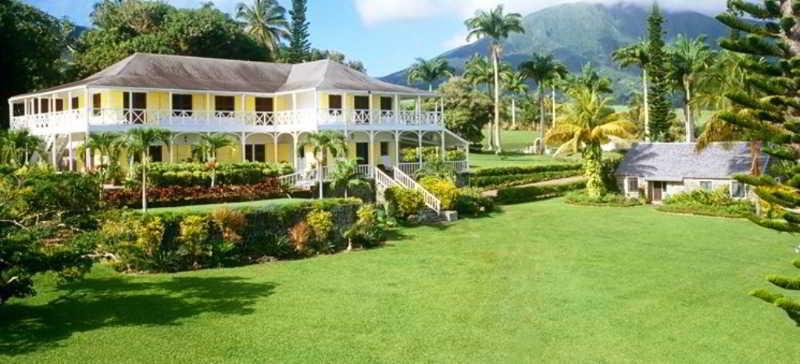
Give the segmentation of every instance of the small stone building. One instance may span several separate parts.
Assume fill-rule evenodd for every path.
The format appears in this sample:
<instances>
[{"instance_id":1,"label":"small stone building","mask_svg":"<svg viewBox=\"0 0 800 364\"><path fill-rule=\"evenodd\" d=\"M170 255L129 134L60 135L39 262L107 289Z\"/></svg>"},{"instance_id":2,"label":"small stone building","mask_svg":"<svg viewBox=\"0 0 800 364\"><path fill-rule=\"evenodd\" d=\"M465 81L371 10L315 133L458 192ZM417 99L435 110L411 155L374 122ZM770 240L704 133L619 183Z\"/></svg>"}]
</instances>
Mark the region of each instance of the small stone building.
<instances>
[{"instance_id":1,"label":"small stone building","mask_svg":"<svg viewBox=\"0 0 800 364\"><path fill-rule=\"evenodd\" d=\"M697 152L695 143L637 143L629 150L615 173L620 190L627 196L634 198L644 196L650 202L659 203L668 196L697 189L714 190L723 186L728 187L732 198L746 198L748 193L747 186L734 180L733 175L750 173L752 158L748 143L744 142L734 142L732 143L713 143L701 152ZM767 155L762 153L760 164L762 174L768 163Z\"/></svg>"}]
</instances>

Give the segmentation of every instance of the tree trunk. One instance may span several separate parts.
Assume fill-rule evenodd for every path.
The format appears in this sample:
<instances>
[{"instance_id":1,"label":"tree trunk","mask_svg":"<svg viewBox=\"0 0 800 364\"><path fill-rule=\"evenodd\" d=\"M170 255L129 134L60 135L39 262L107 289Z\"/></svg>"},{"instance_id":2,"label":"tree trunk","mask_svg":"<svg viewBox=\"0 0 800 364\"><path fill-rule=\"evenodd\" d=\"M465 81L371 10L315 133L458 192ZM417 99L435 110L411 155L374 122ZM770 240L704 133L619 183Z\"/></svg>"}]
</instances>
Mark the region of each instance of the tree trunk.
<instances>
[{"instance_id":1,"label":"tree trunk","mask_svg":"<svg viewBox=\"0 0 800 364\"><path fill-rule=\"evenodd\" d=\"M512 106L511 110L512 118L512 128L515 129L516 129L516 109L515 100L513 97L511 100Z\"/></svg>"},{"instance_id":2,"label":"tree trunk","mask_svg":"<svg viewBox=\"0 0 800 364\"><path fill-rule=\"evenodd\" d=\"M685 106L686 138L686 142L691 143L694 138L694 125L692 119L690 104L691 100L691 95L690 84L688 80L684 80L685 94Z\"/></svg>"},{"instance_id":3,"label":"tree trunk","mask_svg":"<svg viewBox=\"0 0 800 364\"><path fill-rule=\"evenodd\" d=\"M761 153L762 145L761 141L757 140L751 140L749 144L751 156L751 163L750 174L754 176L759 176L761 173L761 165L759 160Z\"/></svg>"},{"instance_id":4,"label":"tree trunk","mask_svg":"<svg viewBox=\"0 0 800 364\"><path fill-rule=\"evenodd\" d=\"M585 177L587 178L586 189L587 194L589 197L596 198L603 196L605 193L605 188L602 177L602 150L600 145L588 145L583 152L583 161Z\"/></svg>"},{"instance_id":5,"label":"tree trunk","mask_svg":"<svg viewBox=\"0 0 800 364\"><path fill-rule=\"evenodd\" d=\"M324 198L323 192L324 182L323 174L324 170L324 166L326 165L327 154L327 150L324 148L322 148L320 162L318 166L317 175L319 187L319 200Z\"/></svg>"},{"instance_id":6,"label":"tree trunk","mask_svg":"<svg viewBox=\"0 0 800 364\"><path fill-rule=\"evenodd\" d=\"M540 81L538 99L539 97L540 115L540 131L541 141L538 152L540 154L544 154L545 147L544 144L545 130L544 123L545 119L544 98L544 87L542 81Z\"/></svg>"},{"instance_id":7,"label":"tree trunk","mask_svg":"<svg viewBox=\"0 0 800 364\"><path fill-rule=\"evenodd\" d=\"M499 115L500 111L499 106L499 52L497 48L499 46L494 46L493 49L494 86L494 133L495 153L498 154L502 152L502 149L500 135L500 119Z\"/></svg>"},{"instance_id":8,"label":"tree trunk","mask_svg":"<svg viewBox=\"0 0 800 364\"><path fill-rule=\"evenodd\" d=\"M648 78L646 68L642 66L642 79L643 93L644 115L644 126L645 140L649 142L650 140L649 106L648 83Z\"/></svg>"},{"instance_id":9,"label":"tree trunk","mask_svg":"<svg viewBox=\"0 0 800 364\"><path fill-rule=\"evenodd\" d=\"M146 192L147 186L146 187L147 180L146 176L147 172L147 153L143 152L142 155L142 209L143 213L147 213L147 196Z\"/></svg>"},{"instance_id":10,"label":"tree trunk","mask_svg":"<svg viewBox=\"0 0 800 364\"><path fill-rule=\"evenodd\" d=\"M552 115L551 120L552 120L551 127L554 127L556 124L556 91L554 86L551 86L552 111Z\"/></svg>"}]
</instances>

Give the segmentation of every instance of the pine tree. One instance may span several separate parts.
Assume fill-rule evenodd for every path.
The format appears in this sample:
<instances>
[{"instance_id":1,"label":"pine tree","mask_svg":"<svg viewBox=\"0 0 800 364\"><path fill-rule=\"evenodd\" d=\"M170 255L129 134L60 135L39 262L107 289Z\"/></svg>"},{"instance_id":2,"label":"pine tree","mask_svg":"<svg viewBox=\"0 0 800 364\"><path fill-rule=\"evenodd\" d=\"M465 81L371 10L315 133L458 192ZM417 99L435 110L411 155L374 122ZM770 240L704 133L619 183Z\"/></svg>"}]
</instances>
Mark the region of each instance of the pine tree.
<instances>
[{"instance_id":1,"label":"pine tree","mask_svg":"<svg viewBox=\"0 0 800 364\"><path fill-rule=\"evenodd\" d=\"M663 27L664 19L658 6L654 4L648 20L648 48L649 62L647 66L647 71L650 77L649 92L650 101L649 116L650 123L646 126L649 131L650 139L654 141L665 141L670 125L671 104L670 101L670 90L668 70L668 59L665 50L664 34Z\"/></svg>"},{"instance_id":2,"label":"pine tree","mask_svg":"<svg viewBox=\"0 0 800 364\"><path fill-rule=\"evenodd\" d=\"M290 42L288 56L289 63L299 63L308 60L308 56L310 52L309 29L309 23L306 18L306 13L307 9L306 0L292 0L292 9L290 12L291 19L290 34Z\"/></svg>"},{"instance_id":3,"label":"pine tree","mask_svg":"<svg viewBox=\"0 0 800 364\"><path fill-rule=\"evenodd\" d=\"M794 0L764 0L761 5L738 0L730 0L728 11L718 16L718 20L732 29L731 36L722 40L720 45L725 49L746 55L745 67L751 72L747 86L757 92L746 92L746 88L739 90L723 90L734 106L731 110L721 113L720 118L733 125L766 136L763 151L772 157L772 163L780 162L786 165L784 176L737 176L738 180L751 186L765 208L759 216L752 216L751 220L760 225L777 231L793 233L800 232L800 174L800 153L796 146L800 139L800 85L797 81L800 71L800 26L797 19L800 14L800 3ZM781 308L800 325L800 302L792 298L763 289L752 291L752 295ZM766 279L775 286L788 290L800 290L800 279L771 275ZM795 267L800 268L800 259L793 261Z\"/></svg>"}]
</instances>

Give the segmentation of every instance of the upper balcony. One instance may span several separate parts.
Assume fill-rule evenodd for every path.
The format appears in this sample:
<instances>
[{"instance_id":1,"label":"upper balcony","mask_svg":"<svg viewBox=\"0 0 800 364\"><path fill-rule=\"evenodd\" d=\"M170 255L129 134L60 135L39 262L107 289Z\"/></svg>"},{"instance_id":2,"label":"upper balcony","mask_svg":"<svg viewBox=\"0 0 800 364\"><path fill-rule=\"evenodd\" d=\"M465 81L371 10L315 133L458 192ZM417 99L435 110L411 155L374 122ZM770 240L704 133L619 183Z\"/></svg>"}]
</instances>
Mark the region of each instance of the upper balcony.
<instances>
[{"instance_id":1,"label":"upper balcony","mask_svg":"<svg viewBox=\"0 0 800 364\"><path fill-rule=\"evenodd\" d=\"M99 109L83 109L17 116L12 118L11 127L17 129L27 129L37 135L44 135L77 132L124 131L132 127L145 126L164 128L176 132L292 132L326 130L440 130L443 126L442 113L437 111L348 109L313 108L305 109L269 112L233 111L177 110L132 109L124 108L101 108Z\"/></svg>"}]
</instances>

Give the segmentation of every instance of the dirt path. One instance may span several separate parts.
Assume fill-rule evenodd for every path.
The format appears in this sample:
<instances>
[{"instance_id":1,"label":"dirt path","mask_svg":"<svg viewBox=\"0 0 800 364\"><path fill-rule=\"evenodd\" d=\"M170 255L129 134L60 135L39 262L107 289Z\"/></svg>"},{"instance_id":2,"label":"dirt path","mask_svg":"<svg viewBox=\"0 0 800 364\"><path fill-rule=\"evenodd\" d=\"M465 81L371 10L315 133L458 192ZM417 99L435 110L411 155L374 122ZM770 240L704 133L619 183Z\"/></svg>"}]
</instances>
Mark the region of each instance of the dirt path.
<instances>
[{"instance_id":1,"label":"dirt path","mask_svg":"<svg viewBox=\"0 0 800 364\"><path fill-rule=\"evenodd\" d=\"M583 176L576 176L570 177L557 179L522 185L516 186L512 186L515 188L519 187L540 186L545 186L565 184L581 181L585 179ZM487 197L496 197L498 190L494 189L495 190L489 190L482 192L482 196Z\"/></svg>"}]
</instances>

